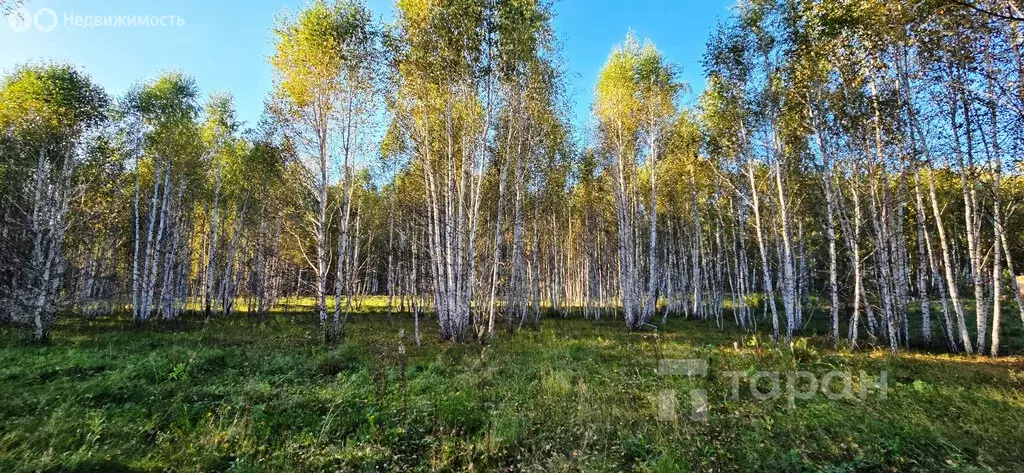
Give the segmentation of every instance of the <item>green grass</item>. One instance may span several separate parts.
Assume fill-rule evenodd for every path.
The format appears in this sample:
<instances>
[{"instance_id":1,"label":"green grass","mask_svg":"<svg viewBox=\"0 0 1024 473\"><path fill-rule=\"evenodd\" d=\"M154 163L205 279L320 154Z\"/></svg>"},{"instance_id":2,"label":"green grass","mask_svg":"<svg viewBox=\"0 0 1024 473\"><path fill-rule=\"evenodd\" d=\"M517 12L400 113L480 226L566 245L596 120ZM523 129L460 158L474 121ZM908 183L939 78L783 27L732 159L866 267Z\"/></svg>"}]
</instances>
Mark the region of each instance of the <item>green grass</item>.
<instances>
[{"instance_id":1,"label":"green grass","mask_svg":"<svg viewBox=\"0 0 1024 473\"><path fill-rule=\"evenodd\" d=\"M380 313L365 312L354 315L344 343L327 349L317 342L317 327L310 313L276 314L261 325L242 315L214 319L191 318L134 330L126 320L62 318L49 346L31 346L14 327L0 328L0 471L236 471L763 471L1023 471L1024 462L1024 358L991 359L913 352L893 358L882 350L836 351L813 335L787 347L708 322L677 320L659 333L627 333L620 322L546 319L540 329L500 335L490 346L439 344L434 319L422 320L424 346L413 345L411 318L397 314L389 324ZM862 370L870 375L888 371L888 396L832 400L819 395L810 399L758 401L744 383L736 400L725 372L771 370L786 373L797 369L822 374L834 370L854 372L857 391ZM658 376L658 358L701 358L710 362L707 377ZM710 406L707 423L689 419L689 390L706 389ZM657 394L668 389L680 400L680 419L658 421ZM1019 320L1008 340L1019 342Z\"/></svg>"}]
</instances>

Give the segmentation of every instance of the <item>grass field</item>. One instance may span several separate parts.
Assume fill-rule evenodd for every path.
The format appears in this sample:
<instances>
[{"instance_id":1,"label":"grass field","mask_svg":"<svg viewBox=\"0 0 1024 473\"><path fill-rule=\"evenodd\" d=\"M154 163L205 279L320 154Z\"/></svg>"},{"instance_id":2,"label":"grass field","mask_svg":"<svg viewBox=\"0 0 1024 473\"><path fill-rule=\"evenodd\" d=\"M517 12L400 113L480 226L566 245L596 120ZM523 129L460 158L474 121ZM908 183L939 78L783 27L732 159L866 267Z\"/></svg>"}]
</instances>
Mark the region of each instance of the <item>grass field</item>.
<instances>
[{"instance_id":1,"label":"grass field","mask_svg":"<svg viewBox=\"0 0 1024 473\"><path fill-rule=\"evenodd\" d=\"M49 346L31 346L15 328L0 327L0 472L54 471L97 472L176 471L647 471L1024 471L1024 357L993 359L912 352L894 358L882 350L837 351L813 336L780 346L730 328L720 332L711 322L677 320L659 333L627 333L619 321L545 319L541 328L501 335L488 346L437 343L435 320L423 320L423 347L412 344L412 319L398 314L390 322L369 309L353 317L344 343L327 349L317 342L315 319L307 312L279 313L260 324L243 316L209 319L191 318L134 330L125 319L62 319ZM851 372L854 393L886 373L885 397L875 388L866 395L831 400L820 392L807 399L758 399L742 379L736 397L729 371L780 373L782 392L787 392L787 373L806 371L820 377L829 372ZM706 376L659 375L659 359L700 359L709 362ZM694 388L707 392L706 421L691 419L690 401ZM1012 323L1006 337L1017 344L1021 339L1019 321ZM678 401L677 418L665 418L671 399ZM770 391L770 377L758 383L760 393Z\"/></svg>"}]
</instances>

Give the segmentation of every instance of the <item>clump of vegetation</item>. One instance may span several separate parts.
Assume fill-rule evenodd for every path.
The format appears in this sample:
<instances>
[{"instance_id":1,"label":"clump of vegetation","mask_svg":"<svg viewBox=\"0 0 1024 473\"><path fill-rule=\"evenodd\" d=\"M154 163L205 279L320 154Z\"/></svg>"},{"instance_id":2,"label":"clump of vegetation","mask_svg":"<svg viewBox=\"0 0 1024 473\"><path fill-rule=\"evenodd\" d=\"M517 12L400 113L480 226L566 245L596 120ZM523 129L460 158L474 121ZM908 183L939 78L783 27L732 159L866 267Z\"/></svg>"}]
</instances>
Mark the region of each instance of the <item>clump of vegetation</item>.
<instances>
[{"instance_id":1,"label":"clump of vegetation","mask_svg":"<svg viewBox=\"0 0 1024 473\"><path fill-rule=\"evenodd\" d=\"M363 349L360 345L351 343L346 343L330 349L320 356L317 368L321 374L329 376L335 376L341 373L352 371L365 367L365 362L363 354Z\"/></svg>"}]
</instances>

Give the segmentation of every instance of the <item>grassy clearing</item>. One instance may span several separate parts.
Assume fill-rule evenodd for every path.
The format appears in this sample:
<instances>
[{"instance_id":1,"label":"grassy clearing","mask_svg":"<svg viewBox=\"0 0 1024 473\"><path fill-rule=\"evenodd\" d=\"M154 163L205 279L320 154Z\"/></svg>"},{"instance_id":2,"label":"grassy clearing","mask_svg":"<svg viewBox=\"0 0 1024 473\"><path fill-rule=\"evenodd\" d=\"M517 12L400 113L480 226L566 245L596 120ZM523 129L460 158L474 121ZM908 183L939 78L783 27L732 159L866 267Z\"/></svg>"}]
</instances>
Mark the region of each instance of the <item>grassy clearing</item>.
<instances>
[{"instance_id":1,"label":"grassy clearing","mask_svg":"<svg viewBox=\"0 0 1024 473\"><path fill-rule=\"evenodd\" d=\"M314 318L307 313L280 313L260 325L244 317L189 319L137 331L121 319L63 319L50 346L29 346L13 328L0 328L0 471L439 471L1022 471L1024 458L1024 357L986 359L916 352L893 358L882 351L835 351L813 336L783 347L729 328L722 332L707 322L677 320L659 334L626 334L619 321L546 320L540 329L499 336L491 346L439 344L433 320L423 321L423 347L412 345L412 320L403 315L386 322L371 304L352 318L345 343L329 348L319 346ZM737 399L732 397L732 380L725 372L771 370L785 373L800 369L821 375L833 370L854 372L854 389L887 370L888 396L833 400L820 395L796 401L792 410L786 397L760 402L742 382ZM658 376L658 358L700 358L710 362L706 377ZM709 406L707 423L690 420L689 394L692 389L706 389ZM659 421L658 393L667 391L679 401L679 419ZM1020 343L1020 328L1013 324L1009 340Z\"/></svg>"}]
</instances>

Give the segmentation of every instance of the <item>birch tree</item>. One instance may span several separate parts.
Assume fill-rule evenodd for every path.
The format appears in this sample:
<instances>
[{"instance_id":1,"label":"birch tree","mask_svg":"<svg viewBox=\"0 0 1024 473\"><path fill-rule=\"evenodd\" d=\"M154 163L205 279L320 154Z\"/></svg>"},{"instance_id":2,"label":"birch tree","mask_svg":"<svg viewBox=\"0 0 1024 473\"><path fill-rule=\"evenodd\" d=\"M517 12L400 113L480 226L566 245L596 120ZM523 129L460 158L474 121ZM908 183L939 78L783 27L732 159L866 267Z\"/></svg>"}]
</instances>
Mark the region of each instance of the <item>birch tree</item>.
<instances>
[{"instance_id":1,"label":"birch tree","mask_svg":"<svg viewBox=\"0 0 1024 473\"><path fill-rule=\"evenodd\" d=\"M650 41L641 45L631 33L624 44L613 50L598 79L594 111L599 123L600 139L612 157L613 178L619 245L619 280L625 323L630 330L638 330L650 323L656 309L659 280L657 237L657 179L656 166L666 133L675 117L675 100L681 86L675 80L673 71ZM642 203L638 162L646 161L649 198ZM643 213L647 216L647 246L641 242ZM643 263L641 253L645 245L647 256L647 275L641 275Z\"/></svg>"},{"instance_id":2,"label":"birch tree","mask_svg":"<svg viewBox=\"0 0 1024 473\"><path fill-rule=\"evenodd\" d=\"M274 54L270 60L275 69L275 110L295 144L303 170L309 211L300 217L304 231L312 240L311 247L304 247L304 257L314 275L318 316L324 340L336 340L340 335L340 292L345 287L342 281L349 240L348 231L352 185L352 169L359 151L367 149L366 119L373 89L371 72L375 41L372 23L368 11L358 1L316 1L293 18L280 18L275 29ZM336 174L341 176L340 204L337 208L341 233L335 257L330 250L330 231L334 211L329 193ZM334 323L328 324L327 303L329 271L333 264L336 270Z\"/></svg>"},{"instance_id":3,"label":"birch tree","mask_svg":"<svg viewBox=\"0 0 1024 473\"><path fill-rule=\"evenodd\" d=\"M87 141L107 117L108 97L88 76L71 66L59 65L30 65L18 68L0 82L0 127L5 151L14 167L4 169L5 177L22 176L19 213L7 217L16 221L21 230L9 234L4 248L16 248L14 238L25 238L27 253L15 257L21 259L13 275L12 293L3 295L8 310L13 309L16 318L32 326L32 339L38 342L47 342L58 311L67 304L61 292L65 268L65 238L76 217L68 214L69 203L86 191L85 183L77 183L74 178L78 167L85 157Z\"/></svg>"}]
</instances>

